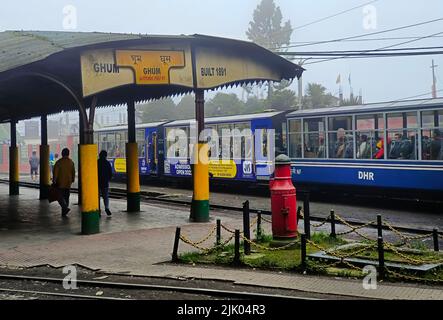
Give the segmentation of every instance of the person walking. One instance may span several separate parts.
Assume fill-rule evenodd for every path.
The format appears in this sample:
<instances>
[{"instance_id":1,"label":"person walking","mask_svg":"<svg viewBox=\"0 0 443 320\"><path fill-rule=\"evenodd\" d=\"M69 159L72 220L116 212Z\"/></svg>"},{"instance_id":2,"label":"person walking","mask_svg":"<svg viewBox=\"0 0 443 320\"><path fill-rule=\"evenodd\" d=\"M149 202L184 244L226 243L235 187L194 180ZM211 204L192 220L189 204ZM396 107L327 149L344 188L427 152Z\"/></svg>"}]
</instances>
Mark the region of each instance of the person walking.
<instances>
[{"instance_id":1,"label":"person walking","mask_svg":"<svg viewBox=\"0 0 443 320\"><path fill-rule=\"evenodd\" d=\"M112 214L109 208L109 183L111 179L113 174L111 165L107 159L107 152L104 150L102 150L99 155L98 164L97 162L98 170L98 174L99 188L100 194L103 198L104 203L105 207L105 211L108 216L111 216Z\"/></svg>"},{"instance_id":2,"label":"person walking","mask_svg":"<svg viewBox=\"0 0 443 320\"><path fill-rule=\"evenodd\" d=\"M30 172L32 181L36 181L37 179L39 163L39 159L37 156L36 151L32 151L32 155L29 160L30 168Z\"/></svg>"},{"instance_id":3,"label":"person walking","mask_svg":"<svg viewBox=\"0 0 443 320\"><path fill-rule=\"evenodd\" d=\"M72 184L75 180L75 168L74 163L69 157L70 152L68 148L64 148L62 151L62 158L56 162L54 166L53 179L53 183L60 191L60 196L58 201L62 209L62 216L66 216L70 210L69 206L70 190Z\"/></svg>"}]
</instances>

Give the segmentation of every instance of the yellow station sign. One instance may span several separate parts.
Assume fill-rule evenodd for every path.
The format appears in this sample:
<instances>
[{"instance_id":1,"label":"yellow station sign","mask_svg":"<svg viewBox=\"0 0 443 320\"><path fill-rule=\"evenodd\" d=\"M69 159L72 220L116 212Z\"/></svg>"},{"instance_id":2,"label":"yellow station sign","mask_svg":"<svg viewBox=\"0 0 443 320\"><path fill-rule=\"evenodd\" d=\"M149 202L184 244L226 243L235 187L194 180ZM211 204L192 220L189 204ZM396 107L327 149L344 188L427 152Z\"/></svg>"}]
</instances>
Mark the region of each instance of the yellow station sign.
<instances>
[{"instance_id":1,"label":"yellow station sign","mask_svg":"<svg viewBox=\"0 0 443 320\"><path fill-rule=\"evenodd\" d=\"M194 88L194 81L191 51L190 46L171 43L169 46L159 45L142 46L129 49L103 49L84 52L81 56L81 63L83 95L85 97L121 86L133 84L140 85L175 85ZM195 57L196 84L198 89L210 89L244 80L279 80L282 76L266 64L234 50L224 50L208 47L196 47L194 51Z\"/></svg>"},{"instance_id":2,"label":"yellow station sign","mask_svg":"<svg viewBox=\"0 0 443 320\"><path fill-rule=\"evenodd\" d=\"M137 51L131 50L116 50L116 63L119 68L131 68L135 75L135 83L141 85L170 84L170 69L175 68L181 68L185 66L185 57L183 51L153 51L141 50Z\"/></svg>"}]
</instances>

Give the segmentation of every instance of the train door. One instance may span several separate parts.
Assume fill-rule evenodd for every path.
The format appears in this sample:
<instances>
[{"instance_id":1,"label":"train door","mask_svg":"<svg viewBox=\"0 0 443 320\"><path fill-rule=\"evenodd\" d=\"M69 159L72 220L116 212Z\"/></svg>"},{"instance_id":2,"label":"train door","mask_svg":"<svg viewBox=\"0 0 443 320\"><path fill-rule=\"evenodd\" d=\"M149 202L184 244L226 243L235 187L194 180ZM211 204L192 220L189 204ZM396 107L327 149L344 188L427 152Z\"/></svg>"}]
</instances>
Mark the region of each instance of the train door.
<instances>
[{"instance_id":1,"label":"train door","mask_svg":"<svg viewBox=\"0 0 443 320\"><path fill-rule=\"evenodd\" d=\"M147 157L146 157L149 174L158 175L158 166L159 162L158 155L158 133L156 128L151 128L153 129L147 129L146 146L146 153Z\"/></svg>"},{"instance_id":2,"label":"train door","mask_svg":"<svg viewBox=\"0 0 443 320\"><path fill-rule=\"evenodd\" d=\"M272 127L271 123L267 121L254 121L252 127L253 125L254 139L254 165L255 175L257 180L269 180L270 177L274 170L275 144L275 131Z\"/></svg>"}]
</instances>

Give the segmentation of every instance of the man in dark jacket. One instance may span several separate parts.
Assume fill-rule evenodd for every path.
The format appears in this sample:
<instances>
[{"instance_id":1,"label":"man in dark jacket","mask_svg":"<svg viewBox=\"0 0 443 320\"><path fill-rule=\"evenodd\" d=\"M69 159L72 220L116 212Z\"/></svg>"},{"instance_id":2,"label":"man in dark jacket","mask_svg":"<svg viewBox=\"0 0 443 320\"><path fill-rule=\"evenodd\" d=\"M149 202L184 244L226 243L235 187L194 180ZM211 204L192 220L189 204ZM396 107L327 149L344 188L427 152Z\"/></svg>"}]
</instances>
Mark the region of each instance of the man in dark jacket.
<instances>
[{"instance_id":1,"label":"man in dark jacket","mask_svg":"<svg viewBox=\"0 0 443 320\"><path fill-rule=\"evenodd\" d=\"M98 175L99 187L100 193L103 198L104 203L105 207L105 211L109 217L112 214L109 208L109 183L111 179L113 174L111 165L107 159L107 152L104 150L102 150L99 155L98 164Z\"/></svg>"}]
</instances>

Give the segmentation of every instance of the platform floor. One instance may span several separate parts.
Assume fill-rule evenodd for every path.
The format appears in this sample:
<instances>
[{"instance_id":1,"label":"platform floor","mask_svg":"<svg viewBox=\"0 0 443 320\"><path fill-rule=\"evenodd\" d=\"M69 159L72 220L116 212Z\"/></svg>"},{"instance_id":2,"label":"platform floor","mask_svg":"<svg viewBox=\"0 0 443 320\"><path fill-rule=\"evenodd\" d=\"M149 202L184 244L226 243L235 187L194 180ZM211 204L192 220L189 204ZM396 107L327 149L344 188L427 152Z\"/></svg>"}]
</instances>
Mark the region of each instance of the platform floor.
<instances>
[{"instance_id":1,"label":"platform floor","mask_svg":"<svg viewBox=\"0 0 443 320\"><path fill-rule=\"evenodd\" d=\"M212 212L212 222L200 224L189 224L189 207L170 207L160 204L141 204L142 213L131 214L125 213L126 201L112 199L113 217L102 216L100 224L101 234L86 236L80 235L80 215L75 194L71 195L72 210L67 218L61 218L59 204L38 200L38 190L21 188L19 196L9 197L7 185L0 185L0 267L24 268L45 265L56 267L75 264L103 272L157 277L211 279L230 281L240 284L292 289L311 292L367 298L396 299L443 299L443 287L405 284L380 284L377 290L364 290L361 281L356 280L309 276L283 272L180 265L164 263L170 261L176 225L181 226L184 233L196 240L206 235L213 226L216 218L222 219L223 223L232 228L241 228L240 215L234 215L223 212ZM180 252L191 251L191 247L181 243Z\"/></svg>"}]
</instances>

